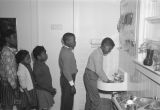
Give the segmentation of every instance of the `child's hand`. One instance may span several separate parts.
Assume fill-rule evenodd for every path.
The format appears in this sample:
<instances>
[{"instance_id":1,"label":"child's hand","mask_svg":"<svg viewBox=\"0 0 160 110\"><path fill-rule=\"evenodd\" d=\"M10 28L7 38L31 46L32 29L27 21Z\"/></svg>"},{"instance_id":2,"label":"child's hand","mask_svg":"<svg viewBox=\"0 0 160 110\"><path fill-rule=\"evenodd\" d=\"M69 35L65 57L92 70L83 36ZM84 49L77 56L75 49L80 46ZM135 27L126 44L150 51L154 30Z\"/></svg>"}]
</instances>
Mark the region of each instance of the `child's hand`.
<instances>
[{"instance_id":1,"label":"child's hand","mask_svg":"<svg viewBox=\"0 0 160 110\"><path fill-rule=\"evenodd\" d=\"M54 97L56 93L56 89L54 87L51 92L52 96Z\"/></svg>"},{"instance_id":2,"label":"child's hand","mask_svg":"<svg viewBox=\"0 0 160 110\"><path fill-rule=\"evenodd\" d=\"M73 96L76 92L76 90L75 86L71 86L71 93Z\"/></svg>"}]
</instances>

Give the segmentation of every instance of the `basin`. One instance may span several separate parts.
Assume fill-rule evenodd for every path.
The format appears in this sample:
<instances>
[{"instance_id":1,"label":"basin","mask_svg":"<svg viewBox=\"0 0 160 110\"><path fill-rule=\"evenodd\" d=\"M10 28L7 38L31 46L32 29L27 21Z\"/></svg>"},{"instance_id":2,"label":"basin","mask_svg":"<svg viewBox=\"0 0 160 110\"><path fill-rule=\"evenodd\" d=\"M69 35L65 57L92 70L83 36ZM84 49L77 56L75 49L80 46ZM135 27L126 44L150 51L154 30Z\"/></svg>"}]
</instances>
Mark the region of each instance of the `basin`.
<instances>
[{"instance_id":1,"label":"basin","mask_svg":"<svg viewBox=\"0 0 160 110\"><path fill-rule=\"evenodd\" d=\"M160 110L160 101L153 101L153 102L144 107L144 110Z\"/></svg>"},{"instance_id":2,"label":"basin","mask_svg":"<svg viewBox=\"0 0 160 110\"><path fill-rule=\"evenodd\" d=\"M153 98L137 98L135 102L137 106L137 109L140 110L139 108L145 108L148 104L149 105L154 101ZM144 109L142 109L142 110L143 110Z\"/></svg>"},{"instance_id":3,"label":"basin","mask_svg":"<svg viewBox=\"0 0 160 110\"><path fill-rule=\"evenodd\" d=\"M136 110L160 110L160 109L152 109L150 105L152 105L152 104L154 101L155 100L151 97L141 97L143 98L139 97L137 97L134 99L134 103L136 106ZM130 98L130 96L125 95L127 96L118 97L114 98L116 97L113 98L116 105L119 109L120 110L127 110L127 102ZM134 95L133 97L135 97Z\"/></svg>"},{"instance_id":4,"label":"basin","mask_svg":"<svg viewBox=\"0 0 160 110\"><path fill-rule=\"evenodd\" d=\"M137 106L137 110L160 110L160 101L156 100L155 100L152 98L138 98L140 99L137 98L136 102L135 102Z\"/></svg>"},{"instance_id":5,"label":"basin","mask_svg":"<svg viewBox=\"0 0 160 110\"><path fill-rule=\"evenodd\" d=\"M127 91L128 89L128 73L119 68L119 73L124 75L124 81L122 82L106 83L100 80L97 81L97 87L99 90L106 91Z\"/></svg>"}]
</instances>

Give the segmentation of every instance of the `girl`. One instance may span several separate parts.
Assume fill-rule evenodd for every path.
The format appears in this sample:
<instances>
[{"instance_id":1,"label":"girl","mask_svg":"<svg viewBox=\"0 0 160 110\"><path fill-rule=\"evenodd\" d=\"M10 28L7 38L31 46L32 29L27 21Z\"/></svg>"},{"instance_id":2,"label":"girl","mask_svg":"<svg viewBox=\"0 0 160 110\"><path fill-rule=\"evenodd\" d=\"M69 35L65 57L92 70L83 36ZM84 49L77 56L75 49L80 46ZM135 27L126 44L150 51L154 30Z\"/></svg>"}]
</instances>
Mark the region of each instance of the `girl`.
<instances>
[{"instance_id":1,"label":"girl","mask_svg":"<svg viewBox=\"0 0 160 110\"><path fill-rule=\"evenodd\" d=\"M0 56L1 57L0 62L1 70L0 74L1 80L1 88L0 95L1 105L3 110L13 110L14 100L15 100L14 95L15 90L17 86L17 82L16 65L15 56L17 44L17 38L16 31L10 29L5 32L4 32L2 36L3 46Z\"/></svg>"},{"instance_id":2,"label":"girl","mask_svg":"<svg viewBox=\"0 0 160 110\"><path fill-rule=\"evenodd\" d=\"M36 46L33 50L34 61L33 70L34 75L37 83L36 90L37 88L37 94L39 105L39 110L48 110L53 106L54 102L53 98L56 93L56 89L54 88L53 88L52 84L52 80L49 68L47 64L45 62L47 61L48 55L46 53L46 49L42 46Z\"/></svg>"},{"instance_id":3,"label":"girl","mask_svg":"<svg viewBox=\"0 0 160 110\"><path fill-rule=\"evenodd\" d=\"M36 98L36 93L34 89L34 85L33 80L34 80L31 66L30 67L31 59L29 53L27 50L20 50L16 55L16 60L18 65L18 69L17 73L19 81L21 94L20 97L21 97L21 101L20 110L30 110L32 106L36 107L37 103Z\"/></svg>"}]
</instances>

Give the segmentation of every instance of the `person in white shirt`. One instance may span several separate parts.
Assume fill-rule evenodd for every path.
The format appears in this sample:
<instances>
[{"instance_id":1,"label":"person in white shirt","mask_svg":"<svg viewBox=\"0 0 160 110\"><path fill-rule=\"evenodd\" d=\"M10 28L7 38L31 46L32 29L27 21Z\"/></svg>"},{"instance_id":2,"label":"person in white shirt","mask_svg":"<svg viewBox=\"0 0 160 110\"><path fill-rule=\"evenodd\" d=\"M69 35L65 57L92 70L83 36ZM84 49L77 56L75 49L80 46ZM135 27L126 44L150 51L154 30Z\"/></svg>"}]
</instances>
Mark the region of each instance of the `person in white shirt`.
<instances>
[{"instance_id":1,"label":"person in white shirt","mask_svg":"<svg viewBox=\"0 0 160 110\"><path fill-rule=\"evenodd\" d=\"M106 74L110 80L114 80L114 74L117 73L118 73L119 61L119 51L120 47L119 38L119 33L117 33L109 37L114 41L115 45L111 52L107 56L103 56L103 69Z\"/></svg>"},{"instance_id":2,"label":"person in white shirt","mask_svg":"<svg viewBox=\"0 0 160 110\"><path fill-rule=\"evenodd\" d=\"M27 50L20 50L16 55L16 61L18 65L17 76L18 74L18 79L20 86L20 90L22 94L21 96L22 102L20 106L19 107L20 110L29 110L32 108L30 107L35 107L37 106L36 93L34 87L34 82L33 84L34 80L33 82L34 79L31 66L30 67L31 59L29 53Z\"/></svg>"},{"instance_id":3,"label":"person in white shirt","mask_svg":"<svg viewBox=\"0 0 160 110\"><path fill-rule=\"evenodd\" d=\"M111 51L114 47L115 45L112 39L107 37L103 39L101 43L101 46L94 50L90 55L88 59L87 65L85 69L85 72L83 76L83 79L86 91L86 99L85 110L100 110L101 106L101 101L97 87L97 80L100 79L104 82L108 83L112 82L108 77L104 71L103 66L103 56L107 56Z\"/></svg>"}]
</instances>

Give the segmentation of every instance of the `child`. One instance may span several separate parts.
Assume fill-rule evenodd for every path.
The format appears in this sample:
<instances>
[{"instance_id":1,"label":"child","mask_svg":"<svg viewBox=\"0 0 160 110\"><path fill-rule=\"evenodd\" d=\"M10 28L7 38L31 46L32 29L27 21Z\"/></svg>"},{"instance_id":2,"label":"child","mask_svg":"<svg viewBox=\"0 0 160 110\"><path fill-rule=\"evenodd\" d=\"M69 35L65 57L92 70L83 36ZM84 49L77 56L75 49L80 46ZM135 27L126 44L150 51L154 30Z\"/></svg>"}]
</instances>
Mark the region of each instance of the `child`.
<instances>
[{"instance_id":1,"label":"child","mask_svg":"<svg viewBox=\"0 0 160 110\"><path fill-rule=\"evenodd\" d=\"M15 100L14 96L14 92L17 87L17 79L16 66L15 56L17 44L17 36L15 31L11 29L6 30L1 37L2 37L3 41L3 47L1 51L0 58L1 56L1 70L0 74L1 80L1 88L0 95L1 105L3 110L13 110L14 100Z\"/></svg>"},{"instance_id":2,"label":"child","mask_svg":"<svg viewBox=\"0 0 160 110\"><path fill-rule=\"evenodd\" d=\"M101 46L94 50L90 55L88 59L88 62L86 67L85 72L83 76L83 79L86 91L86 99L85 110L100 110L102 106L101 103L102 105L101 101L97 87L97 81L99 78L103 81L107 83L112 82L112 81L108 79L108 75L107 77L106 74L103 69L103 57L109 54L109 52L113 49L115 45L112 39L111 39L107 37L103 39L101 43ZM110 104L111 101L110 100L106 103L110 103L108 105L107 104L108 108L107 110L111 110L112 109L110 105L112 104Z\"/></svg>"},{"instance_id":3,"label":"child","mask_svg":"<svg viewBox=\"0 0 160 110\"><path fill-rule=\"evenodd\" d=\"M32 79L33 81L33 74L31 66L30 67L31 59L28 51L24 50L21 50L15 55L18 66L17 74L18 76L20 86L21 94L20 96L22 100L21 101L21 105L19 107L20 110L30 110L32 106L33 107L36 107L37 105L37 101L36 92L34 88L34 85Z\"/></svg>"},{"instance_id":4,"label":"child","mask_svg":"<svg viewBox=\"0 0 160 110\"><path fill-rule=\"evenodd\" d=\"M37 87L37 94L39 105L39 110L48 110L53 106L54 102L53 98L56 93L55 87L54 89L52 85L52 80L49 68L46 64L47 63L45 63L48 57L46 53L46 51L44 47L42 46L38 46L34 48L33 51L34 62L33 69L34 74L37 84L36 89Z\"/></svg>"}]
</instances>

